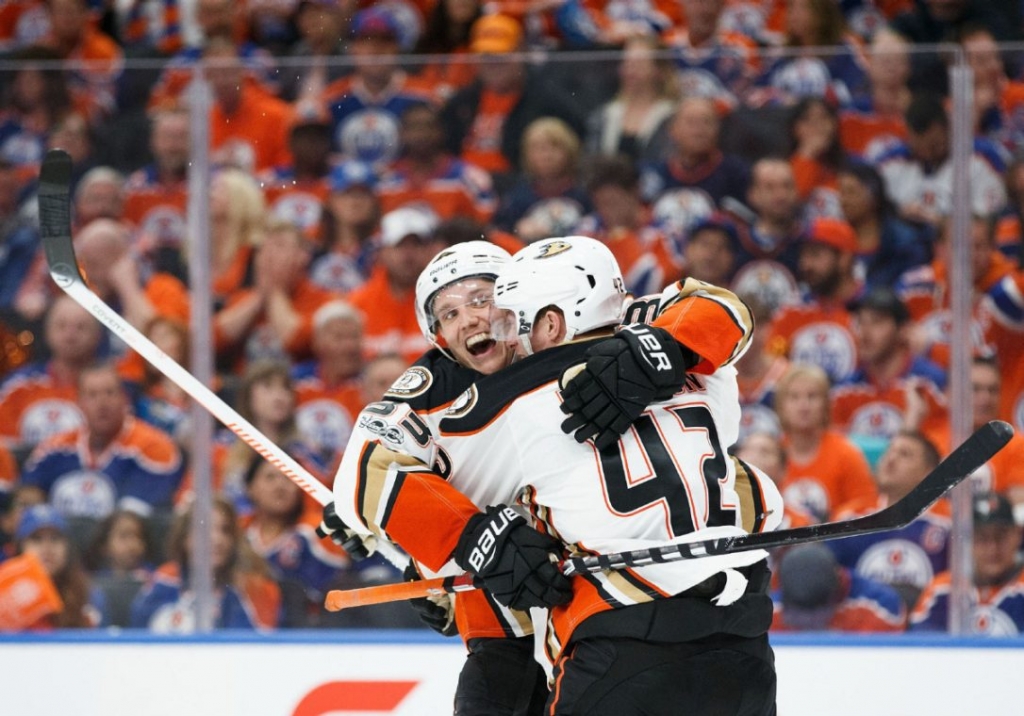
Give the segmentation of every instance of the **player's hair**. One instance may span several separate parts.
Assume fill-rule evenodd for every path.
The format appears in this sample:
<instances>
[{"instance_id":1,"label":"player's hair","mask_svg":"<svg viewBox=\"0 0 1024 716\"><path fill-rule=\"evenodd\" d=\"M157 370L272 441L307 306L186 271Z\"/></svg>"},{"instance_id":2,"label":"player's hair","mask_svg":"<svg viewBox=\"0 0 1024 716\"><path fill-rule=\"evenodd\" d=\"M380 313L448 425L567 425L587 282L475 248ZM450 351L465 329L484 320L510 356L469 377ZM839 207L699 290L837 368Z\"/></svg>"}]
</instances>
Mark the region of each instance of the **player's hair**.
<instances>
[{"instance_id":1,"label":"player's hair","mask_svg":"<svg viewBox=\"0 0 1024 716\"><path fill-rule=\"evenodd\" d=\"M831 420L828 398L831 382L826 372L819 366L808 363L794 363L789 366L776 384L773 400L773 407L784 429L788 429L786 420L780 408L781 402L787 395L790 388L795 381L802 378L806 378L812 381L825 394L825 413L822 417L822 425L827 426Z\"/></svg>"}]
</instances>

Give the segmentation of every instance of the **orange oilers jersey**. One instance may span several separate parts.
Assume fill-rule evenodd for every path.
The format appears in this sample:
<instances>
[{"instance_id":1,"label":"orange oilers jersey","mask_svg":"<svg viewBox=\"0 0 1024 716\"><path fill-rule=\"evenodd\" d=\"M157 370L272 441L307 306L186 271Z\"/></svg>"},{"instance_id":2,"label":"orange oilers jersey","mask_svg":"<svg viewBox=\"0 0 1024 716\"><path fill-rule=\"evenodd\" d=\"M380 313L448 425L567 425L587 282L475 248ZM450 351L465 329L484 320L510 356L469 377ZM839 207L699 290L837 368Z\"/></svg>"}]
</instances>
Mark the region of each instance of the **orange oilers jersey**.
<instances>
[{"instance_id":1,"label":"orange oilers jersey","mask_svg":"<svg viewBox=\"0 0 1024 716\"><path fill-rule=\"evenodd\" d=\"M978 491L994 491L1006 494L1012 489L1024 489L1024 472L1021 468L1024 463L1024 437L1018 432L1012 436L1009 442L986 463L971 475L971 480ZM925 434L933 443L942 455L948 455L952 451L951 427L947 421L938 429L929 431Z\"/></svg>"},{"instance_id":2,"label":"orange oilers jersey","mask_svg":"<svg viewBox=\"0 0 1024 716\"><path fill-rule=\"evenodd\" d=\"M329 187L326 177L297 180L290 166L273 168L261 173L258 179L263 190L269 215L274 218L287 221L301 228L307 239L314 242L318 240L322 214L322 207L329 193Z\"/></svg>"},{"instance_id":3,"label":"orange oilers jersey","mask_svg":"<svg viewBox=\"0 0 1024 716\"><path fill-rule=\"evenodd\" d=\"M364 285L348 294L346 300L361 311L365 317L364 332L364 352L367 360L385 353L398 353L411 364L425 351L429 349L430 345L420 331L415 314L415 299L412 289L403 295L395 295L390 288L383 267L377 265Z\"/></svg>"},{"instance_id":4,"label":"orange oilers jersey","mask_svg":"<svg viewBox=\"0 0 1024 716\"><path fill-rule=\"evenodd\" d=\"M92 122L98 121L116 109L116 83L123 70L123 52L114 40L102 32L91 26L85 29L83 37L78 46L62 59L69 64L67 80L75 108ZM48 39L41 44L52 45L52 39Z\"/></svg>"},{"instance_id":5,"label":"orange oilers jersey","mask_svg":"<svg viewBox=\"0 0 1024 716\"><path fill-rule=\"evenodd\" d=\"M829 376L834 384L849 377L857 366L857 352L851 328L852 319L845 306L839 303L824 303L811 299L799 304L781 306L770 325L768 343L774 352L787 356L793 363L809 363L821 367Z\"/></svg>"},{"instance_id":6,"label":"orange oilers jersey","mask_svg":"<svg viewBox=\"0 0 1024 716\"><path fill-rule=\"evenodd\" d=\"M512 168L509 159L502 152L502 138L506 119L521 99L521 93L497 94L491 91L483 90L477 111L469 130L461 143L461 157L467 162L493 174L507 172Z\"/></svg>"},{"instance_id":7,"label":"orange oilers jersey","mask_svg":"<svg viewBox=\"0 0 1024 716\"><path fill-rule=\"evenodd\" d=\"M994 349L1001 375L1000 408L1000 417L1013 425L1018 432L1024 431L1024 331L1024 271L1018 270L1005 276L989 288L981 303L981 316L987 342Z\"/></svg>"},{"instance_id":8,"label":"orange oilers jersey","mask_svg":"<svg viewBox=\"0 0 1024 716\"><path fill-rule=\"evenodd\" d=\"M9 491L18 482L19 474L17 462L9 450L0 443L0 490Z\"/></svg>"},{"instance_id":9,"label":"orange oilers jersey","mask_svg":"<svg viewBox=\"0 0 1024 716\"><path fill-rule=\"evenodd\" d=\"M903 142L906 137L906 125L901 115L882 115L867 109L855 108L843 109L840 113L839 134L840 143L845 151L849 154L861 157L868 161L873 161L887 151Z\"/></svg>"},{"instance_id":10,"label":"orange oilers jersey","mask_svg":"<svg viewBox=\"0 0 1024 716\"><path fill-rule=\"evenodd\" d=\"M418 203L427 204L442 220L460 216L469 217L482 224L488 224L498 204L490 176L486 171L454 157L444 157L430 176L418 176L407 160L400 159L389 166L377 187L382 213L386 213L407 204Z\"/></svg>"},{"instance_id":11,"label":"orange oilers jersey","mask_svg":"<svg viewBox=\"0 0 1024 716\"><path fill-rule=\"evenodd\" d=\"M324 455L334 456L340 454L349 440L355 418L364 406L358 380L352 379L337 385L330 385L323 378L317 362L312 361L296 366L292 373L293 382L296 393L295 417L297 430L309 444Z\"/></svg>"},{"instance_id":12,"label":"orange oilers jersey","mask_svg":"<svg viewBox=\"0 0 1024 716\"><path fill-rule=\"evenodd\" d=\"M83 418L77 404L77 385L72 382L64 382L57 378L47 363L28 365L9 375L0 388L0 436L6 444L15 445L22 444L33 445L55 435L75 428L82 424Z\"/></svg>"},{"instance_id":13,"label":"orange oilers jersey","mask_svg":"<svg viewBox=\"0 0 1024 716\"><path fill-rule=\"evenodd\" d=\"M139 239L146 248L161 246L181 247L186 237L187 181L183 180L169 184L162 183L157 179L155 167L149 166L135 172L129 176L124 189L124 204L122 218L134 225Z\"/></svg>"},{"instance_id":14,"label":"orange oilers jersey","mask_svg":"<svg viewBox=\"0 0 1024 716\"><path fill-rule=\"evenodd\" d=\"M860 450L842 434L834 430L826 430L816 453L808 462L800 463L790 458L780 488L786 504L794 506L821 522L834 520L835 511L839 506L859 498L874 498L877 493L868 462Z\"/></svg>"},{"instance_id":15,"label":"orange oilers jersey","mask_svg":"<svg viewBox=\"0 0 1024 716\"><path fill-rule=\"evenodd\" d=\"M252 83L243 83L239 105L229 115L219 103L213 103L210 109L210 144L214 162L238 167L251 173L262 171L275 166L289 163L291 159L285 128L292 124L292 109L289 104L269 94Z\"/></svg>"}]
</instances>

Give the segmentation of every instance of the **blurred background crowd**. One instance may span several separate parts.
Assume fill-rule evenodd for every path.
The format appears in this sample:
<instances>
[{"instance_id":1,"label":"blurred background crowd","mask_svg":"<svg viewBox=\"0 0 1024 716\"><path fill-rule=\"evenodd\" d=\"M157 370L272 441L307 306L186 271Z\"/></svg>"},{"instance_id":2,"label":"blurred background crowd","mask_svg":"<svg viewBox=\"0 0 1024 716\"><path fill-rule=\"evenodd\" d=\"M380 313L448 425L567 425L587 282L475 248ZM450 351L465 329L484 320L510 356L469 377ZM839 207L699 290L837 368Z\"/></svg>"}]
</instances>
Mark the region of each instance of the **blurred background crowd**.
<instances>
[{"instance_id":1,"label":"blurred background crowd","mask_svg":"<svg viewBox=\"0 0 1024 716\"><path fill-rule=\"evenodd\" d=\"M738 364L744 425L735 451L779 480L790 527L870 513L903 496L951 449L950 411L971 409L975 426L999 417L1024 430L1024 272L1021 265L1024 188L1024 57L1013 43L1024 35L1020 3L970 0L326 0L2 0L0 15L0 590L24 578L41 587L6 628L137 626L166 632L189 630L190 459L211 460L217 497L212 548L221 628L413 626L416 618L403 606L350 616L327 615L320 607L325 589L401 578L379 559L357 563L313 533L320 507L230 432L218 433L212 456L190 456L189 399L53 286L41 254L36 203L39 164L47 148L62 147L74 158L73 213L76 253L93 291L184 366L191 352L189 249L188 209L195 126L208 131L211 336L218 394L328 485L357 415L429 347L414 319L413 285L425 262L448 245L482 237L511 250L541 238L580 233L608 243L635 295L655 292L684 275L731 288L750 304L759 322L753 345ZM776 554L777 629L944 630L948 611L950 508L943 502L903 531ZM1024 629L1024 586L1019 559L1024 503L1024 439L1019 438L974 476L974 632L1013 635ZM967 197L972 282L970 407L949 404L952 319L950 250L954 202L953 130L959 120L971 126ZM967 118L953 117L948 69L958 63L973 70L973 110ZM209 90L208 122L193 117L193 78L201 70Z\"/></svg>"}]
</instances>

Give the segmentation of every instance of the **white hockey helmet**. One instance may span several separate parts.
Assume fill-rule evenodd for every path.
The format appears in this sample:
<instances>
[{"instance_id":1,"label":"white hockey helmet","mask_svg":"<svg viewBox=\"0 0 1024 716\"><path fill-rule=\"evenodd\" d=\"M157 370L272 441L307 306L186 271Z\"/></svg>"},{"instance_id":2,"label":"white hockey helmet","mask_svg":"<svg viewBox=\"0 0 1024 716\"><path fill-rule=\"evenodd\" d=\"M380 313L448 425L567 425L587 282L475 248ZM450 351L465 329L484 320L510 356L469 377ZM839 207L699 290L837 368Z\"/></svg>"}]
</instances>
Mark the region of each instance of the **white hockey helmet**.
<instances>
[{"instance_id":1,"label":"white hockey helmet","mask_svg":"<svg viewBox=\"0 0 1024 716\"><path fill-rule=\"evenodd\" d=\"M564 341L572 340L576 335L599 328L619 324L624 314L627 296L620 268L610 250L600 241L584 236L569 236L536 242L517 252L501 270L495 284L495 310L504 311L504 322L492 321L492 332L498 340L506 340L516 337L529 352L529 337L538 313L547 306L555 306L563 312L567 333Z\"/></svg>"},{"instance_id":2,"label":"white hockey helmet","mask_svg":"<svg viewBox=\"0 0 1024 716\"><path fill-rule=\"evenodd\" d=\"M433 313L433 301L439 291L449 285L474 277L484 277L494 280L502 266L512 257L507 251L489 241L475 240L456 244L438 253L427 265L417 279L415 290L415 311L420 330L430 343L447 353L446 348L439 343L437 333L437 320Z\"/></svg>"}]
</instances>

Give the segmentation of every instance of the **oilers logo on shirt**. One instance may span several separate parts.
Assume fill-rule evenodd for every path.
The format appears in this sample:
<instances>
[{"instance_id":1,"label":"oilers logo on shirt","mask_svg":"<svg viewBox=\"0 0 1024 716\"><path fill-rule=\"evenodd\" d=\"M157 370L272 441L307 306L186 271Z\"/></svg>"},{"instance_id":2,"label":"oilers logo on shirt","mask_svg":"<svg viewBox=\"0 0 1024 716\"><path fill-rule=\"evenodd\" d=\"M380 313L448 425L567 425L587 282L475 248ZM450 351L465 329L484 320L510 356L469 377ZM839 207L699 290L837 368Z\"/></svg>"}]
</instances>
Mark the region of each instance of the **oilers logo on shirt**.
<instances>
[{"instance_id":1,"label":"oilers logo on shirt","mask_svg":"<svg viewBox=\"0 0 1024 716\"><path fill-rule=\"evenodd\" d=\"M148 211L143 217L141 223L141 233L146 236L151 237L161 246L181 246L186 234L185 218L178 208L166 205L159 205Z\"/></svg>"},{"instance_id":2,"label":"oilers logo on shirt","mask_svg":"<svg viewBox=\"0 0 1024 716\"><path fill-rule=\"evenodd\" d=\"M342 152L346 157L363 161L373 164L387 162L395 158L399 148L399 122L395 115L387 111L371 107L354 112L348 116L336 127L336 141Z\"/></svg>"},{"instance_id":3,"label":"oilers logo on shirt","mask_svg":"<svg viewBox=\"0 0 1024 716\"><path fill-rule=\"evenodd\" d=\"M729 289L736 293L751 296L773 311L784 305L796 304L799 299L799 289L791 272L782 264L774 261L754 259L748 262L738 270Z\"/></svg>"},{"instance_id":4,"label":"oilers logo on shirt","mask_svg":"<svg viewBox=\"0 0 1024 716\"><path fill-rule=\"evenodd\" d=\"M117 491L111 480L105 474L92 470L77 470L63 475L55 481L50 491L50 500L54 507L64 515L87 517L102 519L114 510L117 499Z\"/></svg>"},{"instance_id":5,"label":"oilers logo on shirt","mask_svg":"<svg viewBox=\"0 0 1024 716\"><path fill-rule=\"evenodd\" d=\"M352 428L351 419L342 405L336 401L327 399L319 399L302 403L296 410L296 423L299 433L319 449L335 452L343 449L349 438Z\"/></svg>"},{"instance_id":6,"label":"oilers logo on shirt","mask_svg":"<svg viewBox=\"0 0 1024 716\"><path fill-rule=\"evenodd\" d=\"M810 324L799 330L793 336L789 353L792 361L799 363L809 363L821 367L835 383L849 377L856 366L856 349L851 334L842 326L832 322L824 321Z\"/></svg>"},{"instance_id":7,"label":"oilers logo on shirt","mask_svg":"<svg viewBox=\"0 0 1024 716\"><path fill-rule=\"evenodd\" d=\"M993 605L977 605L970 611L970 633L988 636L1017 636L1019 632L1013 619L1003 611Z\"/></svg>"},{"instance_id":8,"label":"oilers logo on shirt","mask_svg":"<svg viewBox=\"0 0 1024 716\"><path fill-rule=\"evenodd\" d=\"M884 401L875 401L858 408L851 417L849 423L849 433L884 438L889 438L896 434L902 427L903 423L902 413L898 406Z\"/></svg>"},{"instance_id":9,"label":"oilers logo on shirt","mask_svg":"<svg viewBox=\"0 0 1024 716\"><path fill-rule=\"evenodd\" d=\"M314 195L303 192L290 192L280 197L270 208L270 213L274 218L285 220L296 225L303 230L307 230L317 226L320 222L322 201Z\"/></svg>"},{"instance_id":10,"label":"oilers logo on shirt","mask_svg":"<svg viewBox=\"0 0 1024 716\"><path fill-rule=\"evenodd\" d=\"M797 508L806 513L814 516L821 521L826 519L831 508L827 491L818 480L811 478L801 478L787 485L783 491L784 503Z\"/></svg>"},{"instance_id":11,"label":"oilers logo on shirt","mask_svg":"<svg viewBox=\"0 0 1024 716\"><path fill-rule=\"evenodd\" d=\"M19 434L23 442L36 444L52 436L78 428L83 422L83 417L75 402L56 399L47 399L35 402L25 410L21 418L19 429Z\"/></svg>"},{"instance_id":12,"label":"oilers logo on shirt","mask_svg":"<svg viewBox=\"0 0 1024 716\"><path fill-rule=\"evenodd\" d=\"M857 562L856 571L860 575L889 584L911 585L922 590L934 576L931 560L922 545L903 539L891 539L879 542L868 548Z\"/></svg>"}]
</instances>

